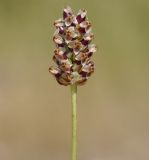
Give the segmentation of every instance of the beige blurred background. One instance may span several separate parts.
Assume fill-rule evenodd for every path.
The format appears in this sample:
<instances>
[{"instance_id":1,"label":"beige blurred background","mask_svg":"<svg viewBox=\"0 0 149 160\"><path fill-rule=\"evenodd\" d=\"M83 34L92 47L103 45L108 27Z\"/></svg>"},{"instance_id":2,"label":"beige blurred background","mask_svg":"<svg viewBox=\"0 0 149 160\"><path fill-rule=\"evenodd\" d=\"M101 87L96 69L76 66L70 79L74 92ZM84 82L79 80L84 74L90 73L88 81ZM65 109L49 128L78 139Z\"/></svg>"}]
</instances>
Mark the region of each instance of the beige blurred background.
<instances>
[{"instance_id":1,"label":"beige blurred background","mask_svg":"<svg viewBox=\"0 0 149 160\"><path fill-rule=\"evenodd\" d=\"M147 0L58 0L0 0L0 160L70 160L71 142L71 117L70 94L70 88L58 85L54 79L48 72L48 68L51 63L53 53L54 45L52 41L52 37L54 30L53 21L61 17L61 13L64 6L69 5L77 12L81 8L87 9L89 18L92 23L95 36L94 42L98 45L98 52L94 55L94 59L96 66L96 71L85 86L79 87L78 93L78 160L149 160L149 1Z\"/></svg>"}]
</instances>

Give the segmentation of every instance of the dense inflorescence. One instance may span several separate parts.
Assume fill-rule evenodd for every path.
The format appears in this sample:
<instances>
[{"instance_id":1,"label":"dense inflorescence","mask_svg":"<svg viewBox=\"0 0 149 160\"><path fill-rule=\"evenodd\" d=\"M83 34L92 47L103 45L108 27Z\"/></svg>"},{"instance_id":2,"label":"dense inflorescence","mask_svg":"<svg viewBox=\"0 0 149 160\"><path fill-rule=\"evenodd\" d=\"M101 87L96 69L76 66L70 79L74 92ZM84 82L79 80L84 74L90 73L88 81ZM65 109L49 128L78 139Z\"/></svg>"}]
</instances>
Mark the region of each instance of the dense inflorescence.
<instances>
[{"instance_id":1,"label":"dense inflorescence","mask_svg":"<svg viewBox=\"0 0 149 160\"><path fill-rule=\"evenodd\" d=\"M56 31L54 34L53 40L56 45L56 49L54 50L54 54L53 59L56 64L56 67L52 65L49 69L49 72L53 74L55 77L58 83L65 86L73 84L80 85L84 84L90 76L94 71L94 64L92 60L91 62L91 57L96 50L96 46L94 44L90 44L94 36L92 32L91 24L88 20L87 16L86 15L86 10L80 10L77 15L74 15L71 8L70 7L66 7L63 11L63 19L59 19L54 22L54 26L56 27Z\"/></svg>"}]
</instances>

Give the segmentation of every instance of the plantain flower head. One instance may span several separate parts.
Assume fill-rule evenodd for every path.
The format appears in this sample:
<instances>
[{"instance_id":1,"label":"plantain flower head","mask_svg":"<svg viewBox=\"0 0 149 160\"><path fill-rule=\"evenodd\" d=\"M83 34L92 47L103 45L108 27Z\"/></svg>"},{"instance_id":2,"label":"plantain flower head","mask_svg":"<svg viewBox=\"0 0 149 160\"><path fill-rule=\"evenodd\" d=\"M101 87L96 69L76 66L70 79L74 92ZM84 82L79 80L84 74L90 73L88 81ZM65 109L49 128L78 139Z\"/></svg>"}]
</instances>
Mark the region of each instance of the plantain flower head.
<instances>
[{"instance_id":1,"label":"plantain flower head","mask_svg":"<svg viewBox=\"0 0 149 160\"><path fill-rule=\"evenodd\" d=\"M94 36L92 32L91 24L88 20L87 16L85 15L87 14L86 10L80 10L75 16L72 10L68 5L63 11L63 18L58 19L54 23L56 30L53 37L53 40L56 46L56 50L55 48L54 53L53 59L56 65L49 68L49 72L53 74L56 79L58 83L65 86L74 84L79 85L83 85L91 75L94 71L94 64L92 60L91 62L91 57L96 50L96 45L90 43L94 37Z\"/></svg>"}]
</instances>

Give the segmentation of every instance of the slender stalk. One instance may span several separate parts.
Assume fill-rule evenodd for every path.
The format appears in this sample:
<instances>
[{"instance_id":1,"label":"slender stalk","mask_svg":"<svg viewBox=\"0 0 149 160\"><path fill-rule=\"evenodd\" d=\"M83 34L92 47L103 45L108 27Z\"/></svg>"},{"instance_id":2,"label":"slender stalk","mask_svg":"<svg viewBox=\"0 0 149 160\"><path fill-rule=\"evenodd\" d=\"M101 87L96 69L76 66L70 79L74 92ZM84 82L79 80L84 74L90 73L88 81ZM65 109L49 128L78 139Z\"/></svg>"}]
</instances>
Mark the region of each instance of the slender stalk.
<instances>
[{"instance_id":1,"label":"slender stalk","mask_svg":"<svg viewBox=\"0 0 149 160\"><path fill-rule=\"evenodd\" d=\"M71 92L72 108L72 160L77 160L77 86L75 85L71 85Z\"/></svg>"}]
</instances>

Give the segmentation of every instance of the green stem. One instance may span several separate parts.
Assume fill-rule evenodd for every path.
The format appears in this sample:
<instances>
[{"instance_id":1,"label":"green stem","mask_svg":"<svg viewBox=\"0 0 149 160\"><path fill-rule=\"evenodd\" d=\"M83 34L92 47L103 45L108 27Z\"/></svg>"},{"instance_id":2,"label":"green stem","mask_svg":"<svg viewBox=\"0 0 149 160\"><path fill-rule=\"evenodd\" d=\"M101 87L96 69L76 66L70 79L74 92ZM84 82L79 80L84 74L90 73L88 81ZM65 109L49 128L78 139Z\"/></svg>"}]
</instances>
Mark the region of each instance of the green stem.
<instances>
[{"instance_id":1,"label":"green stem","mask_svg":"<svg viewBox=\"0 0 149 160\"><path fill-rule=\"evenodd\" d=\"M72 160L77 160L77 86L75 85L71 85L71 91L72 107Z\"/></svg>"}]
</instances>

